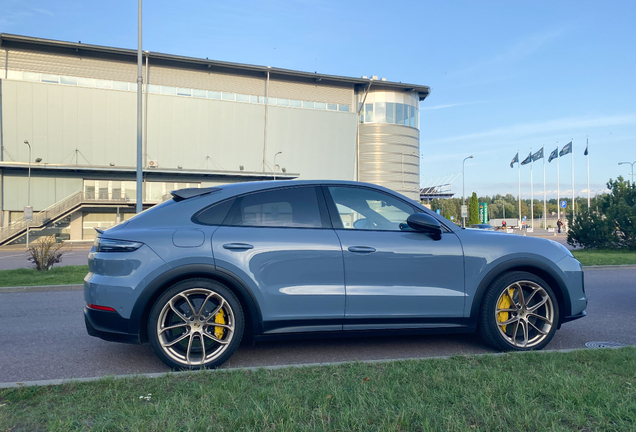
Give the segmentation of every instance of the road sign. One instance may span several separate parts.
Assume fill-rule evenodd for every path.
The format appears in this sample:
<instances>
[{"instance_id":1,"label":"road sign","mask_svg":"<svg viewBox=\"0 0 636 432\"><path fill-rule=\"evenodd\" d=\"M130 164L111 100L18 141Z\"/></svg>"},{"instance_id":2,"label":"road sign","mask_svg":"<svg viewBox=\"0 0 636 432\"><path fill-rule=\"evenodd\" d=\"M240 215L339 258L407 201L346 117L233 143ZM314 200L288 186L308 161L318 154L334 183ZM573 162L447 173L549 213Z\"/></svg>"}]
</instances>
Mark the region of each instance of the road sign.
<instances>
[{"instance_id":1,"label":"road sign","mask_svg":"<svg viewBox=\"0 0 636 432\"><path fill-rule=\"evenodd\" d=\"M462 205L461 208L461 217L464 218L468 217L468 206L466 205Z\"/></svg>"},{"instance_id":2,"label":"road sign","mask_svg":"<svg viewBox=\"0 0 636 432\"><path fill-rule=\"evenodd\" d=\"M523 216L522 218L522 222L525 222L527 220L527 216Z\"/></svg>"},{"instance_id":3,"label":"road sign","mask_svg":"<svg viewBox=\"0 0 636 432\"><path fill-rule=\"evenodd\" d=\"M566 208L567 206L567 201L564 200L560 202L561 209L562 208Z\"/></svg>"},{"instance_id":4,"label":"road sign","mask_svg":"<svg viewBox=\"0 0 636 432\"><path fill-rule=\"evenodd\" d=\"M437 209L436 212L438 214L440 214L440 209Z\"/></svg>"},{"instance_id":5,"label":"road sign","mask_svg":"<svg viewBox=\"0 0 636 432\"><path fill-rule=\"evenodd\" d=\"M452 222L454 220L454 216L451 216L450 219Z\"/></svg>"},{"instance_id":6,"label":"road sign","mask_svg":"<svg viewBox=\"0 0 636 432\"><path fill-rule=\"evenodd\" d=\"M489 223L488 210L488 203L479 203L479 219L480 223L485 224Z\"/></svg>"},{"instance_id":7,"label":"road sign","mask_svg":"<svg viewBox=\"0 0 636 432\"><path fill-rule=\"evenodd\" d=\"M23 220L26 221L33 221L33 207L31 206L25 206L24 209L24 215Z\"/></svg>"}]
</instances>

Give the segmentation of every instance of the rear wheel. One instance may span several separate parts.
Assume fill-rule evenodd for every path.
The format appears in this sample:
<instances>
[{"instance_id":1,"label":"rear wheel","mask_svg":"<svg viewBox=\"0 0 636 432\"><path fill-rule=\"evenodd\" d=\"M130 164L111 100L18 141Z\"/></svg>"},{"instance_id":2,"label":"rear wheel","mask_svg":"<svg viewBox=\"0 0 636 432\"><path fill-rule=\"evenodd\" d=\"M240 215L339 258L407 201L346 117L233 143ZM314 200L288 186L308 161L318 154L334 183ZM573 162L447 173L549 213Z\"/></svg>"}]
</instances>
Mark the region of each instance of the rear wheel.
<instances>
[{"instance_id":1,"label":"rear wheel","mask_svg":"<svg viewBox=\"0 0 636 432\"><path fill-rule=\"evenodd\" d=\"M482 337L486 342L498 349L505 351L518 350L516 351L539 350L546 346L554 336L559 322L559 309L557 299L549 285L541 278L533 274L526 272L517 271L504 274L495 280L486 293L482 303L479 326Z\"/></svg>"},{"instance_id":2,"label":"rear wheel","mask_svg":"<svg viewBox=\"0 0 636 432\"><path fill-rule=\"evenodd\" d=\"M191 279L174 284L155 303L149 316L148 329L149 340L155 352L162 361L172 368L189 370L205 368L216 368L225 362L233 353L240 343L244 327L244 318L240 303L232 291L218 282L206 279Z\"/></svg>"}]
</instances>

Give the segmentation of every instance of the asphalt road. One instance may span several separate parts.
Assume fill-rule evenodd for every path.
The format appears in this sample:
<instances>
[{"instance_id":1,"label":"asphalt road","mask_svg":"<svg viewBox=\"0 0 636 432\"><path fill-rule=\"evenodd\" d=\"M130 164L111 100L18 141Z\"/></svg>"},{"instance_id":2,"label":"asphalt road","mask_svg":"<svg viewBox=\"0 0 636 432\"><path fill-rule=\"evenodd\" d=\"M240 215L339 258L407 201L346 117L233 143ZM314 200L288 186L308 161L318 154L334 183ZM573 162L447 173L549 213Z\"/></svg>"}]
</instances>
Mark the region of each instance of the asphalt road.
<instances>
[{"instance_id":1,"label":"asphalt road","mask_svg":"<svg viewBox=\"0 0 636 432\"><path fill-rule=\"evenodd\" d=\"M150 345L130 345L107 342L88 336L84 326L82 312L84 301L82 291L62 291L58 292L0 293L0 382L6 382L85 377L167 371L167 367L155 357ZM223 367L256 366L376 359L405 358L494 352L475 335L433 335L425 336L375 337L265 342L252 346L242 346ZM589 341L606 341L636 344L636 333L633 329L636 322L633 311L636 306L636 269L586 271L586 288L590 301L587 317L564 325L546 349L581 348Z\"/></svg>"},{"instance_id":2,"label":"asphalt road","mask_svg":"<svg viewBox=\"0 0 636 432\"><path fill-rule=\"evenodd\" d=\"M23 248L10 248L8 249L0 250L0 270L4 270L33 267L32 265L27 259L31 254ZM91 247L83 245L80 247L76 247L63 254L61 263L55 265L57 266L74 265L87 265L87 257Z\"/></svg>"}]
</instances>

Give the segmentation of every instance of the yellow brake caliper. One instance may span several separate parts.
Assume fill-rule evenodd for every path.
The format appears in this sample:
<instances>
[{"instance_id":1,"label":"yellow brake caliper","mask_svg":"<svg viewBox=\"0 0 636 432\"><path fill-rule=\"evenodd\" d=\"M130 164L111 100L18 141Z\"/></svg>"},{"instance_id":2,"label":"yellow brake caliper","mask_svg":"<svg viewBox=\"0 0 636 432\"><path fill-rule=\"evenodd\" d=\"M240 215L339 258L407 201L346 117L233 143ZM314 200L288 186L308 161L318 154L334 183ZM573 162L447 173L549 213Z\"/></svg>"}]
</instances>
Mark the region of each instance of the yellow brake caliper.
<instances>
[{"instance_id":1,"label":"yellow brake caliper","mask_svg":"<svg viewBox=\"0 0 636 432\"><path fill-rule=\"evenodd\" d=\"M215 323L222 324L226 324L225 318L224 316L224 312L221 308L215 316ZM214 328L214 332L215 336L219 339L223 339L222 338L224 334L224 329L223 327L215 326Z\"/></svg>"},{"instance_id":2,"label":"yellow brake caliper","mask_svg":"<svg viewBox=\"0 0 636 432\"><path fill-rule=\"evenodd\" d=\"M511 299L515 290L509 287L508 292L508 296L502 296L498 304L498 309L508 309L511 305ZM505 322L509 316L509 312L502 311L497 314L497 322ZM505 333L506 329L505 324L502 328Z\"/></svg>"}]
</instances>

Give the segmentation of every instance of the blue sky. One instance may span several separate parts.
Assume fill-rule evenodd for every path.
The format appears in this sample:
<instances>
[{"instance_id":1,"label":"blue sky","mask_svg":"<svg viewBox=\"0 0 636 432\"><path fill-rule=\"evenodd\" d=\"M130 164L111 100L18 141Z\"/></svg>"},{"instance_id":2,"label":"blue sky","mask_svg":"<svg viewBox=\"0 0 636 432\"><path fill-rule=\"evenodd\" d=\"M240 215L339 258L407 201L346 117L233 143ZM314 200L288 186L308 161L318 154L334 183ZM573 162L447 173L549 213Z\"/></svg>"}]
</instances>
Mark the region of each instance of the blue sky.
<instances>
[{"instance_id":1,"label":"blue sky","mask_svg":"<svg viewBox=\"0 0 636 432\"><path fill-rule=\"evenodd\" d=\"M545 145L546 154L574 138L575 189L577 194L586 195L586 162L583 153L587 135L590 143L591 190L603 189L608 179L621 175L628 178L629 166L618 166L619 161L636 161L636 1L528 1L524 2L460 1L325 1L321 0L223 1L144 1L144 50L349 76L376 75L392 80L431 86L432 94L421 105L422 184L461 171L461 160L472 153L474 159L466 162L466 189L484 194L517 193L517 170L508 166L518 149L523 157ZM0 32L129 48L136 48L136 1L85 2L75 1L3 0ZM561 193L571 195L571 161L568 155L561 159ZM548 196L556 196L556 169L554 160L546 169ZM535 196L542 195L543 163L534 163ZM522 197L530 197L530 167L522 167ZM453 184L453 190L461 195L461 176Z\"/></svg>"}]
</instances>

